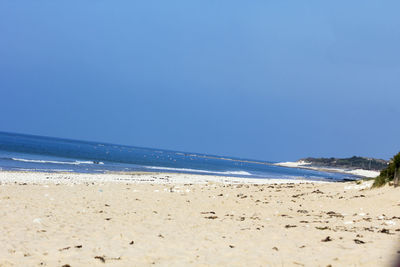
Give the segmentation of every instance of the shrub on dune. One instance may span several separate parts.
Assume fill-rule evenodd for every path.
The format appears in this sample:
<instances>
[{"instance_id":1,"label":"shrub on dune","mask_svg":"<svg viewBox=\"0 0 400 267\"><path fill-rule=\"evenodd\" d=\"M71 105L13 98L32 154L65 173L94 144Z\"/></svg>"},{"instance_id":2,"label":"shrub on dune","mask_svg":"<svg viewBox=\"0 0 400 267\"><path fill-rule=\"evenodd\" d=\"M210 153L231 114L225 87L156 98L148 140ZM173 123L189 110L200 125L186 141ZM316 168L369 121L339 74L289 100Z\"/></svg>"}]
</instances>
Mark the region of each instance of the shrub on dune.
<instances>
[{"instance_id":1,"label":"shrub on dune","mask_svg":"<svg viewBox=\"0 0 400 267\"><path fill-rule=\"evenodd\" d=\"M387 167L381 171L379 176L375 178L375 180L373 186L375 187L379 187L389 182L394 181L395 185L398 185L400 177L400 152L394 156L391 160Z\"/></svg>"}]
</instances>

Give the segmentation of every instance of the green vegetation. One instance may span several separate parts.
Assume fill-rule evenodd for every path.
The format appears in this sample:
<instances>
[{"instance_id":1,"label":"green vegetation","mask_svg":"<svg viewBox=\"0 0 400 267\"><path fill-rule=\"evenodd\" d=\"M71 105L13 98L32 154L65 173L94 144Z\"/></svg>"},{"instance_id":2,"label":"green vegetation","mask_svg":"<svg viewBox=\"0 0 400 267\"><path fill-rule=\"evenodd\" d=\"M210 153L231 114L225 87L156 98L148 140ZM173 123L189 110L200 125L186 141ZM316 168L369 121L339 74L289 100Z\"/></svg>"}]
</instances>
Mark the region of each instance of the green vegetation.
<instances>
[{"instance_id":1,"label":"green vegetation","mask_svg":"<svg viewBox=\"0 0 400 267\"><path fill-rule=\"evenodd\" d=\"M377 170L382 170L388 166L388 162L381 159L377 159L361 157L354 156L350 158L310 158L300 159L315 166L332 167L348 169L354 169Z\"/></svg>"},{"instance_id":2,"label":"green vegetation","mask_svg":"<svg viewBox=\"0 0 400 267\"><path fill-rule=\"evenodd\" d=\"M398 154L394 156L387 167L381 171L380 176L376 177L374 182L373 187L379 187L389 182L394 180L397 175L398 179L400 176L400 151Z\"/></svg>"}]
</instances>

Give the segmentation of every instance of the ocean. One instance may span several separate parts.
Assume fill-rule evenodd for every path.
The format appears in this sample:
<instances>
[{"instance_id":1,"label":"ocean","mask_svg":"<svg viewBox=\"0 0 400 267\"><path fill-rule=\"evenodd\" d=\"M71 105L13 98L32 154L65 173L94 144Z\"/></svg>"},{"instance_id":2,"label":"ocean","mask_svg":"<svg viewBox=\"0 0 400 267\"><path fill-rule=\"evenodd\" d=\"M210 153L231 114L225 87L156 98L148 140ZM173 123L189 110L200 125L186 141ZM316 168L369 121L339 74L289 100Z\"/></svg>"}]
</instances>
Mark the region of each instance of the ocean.
<instances>
[{"instance_id":1,"label":"ocean","mask_svg":"<svg viewBox=\"0 0 400 267\"><path fill-rule=\"evenodd\" d=\"M320 181L335 181L354 180L359 178L352 175L277 166L272 162L221 156L166 150L84 141L12 133L0 132L0 170L27 171L60 172L95 173L118 172L154 172L187 173L265 179L304 179Z\"/></svg>"}]
</instances>

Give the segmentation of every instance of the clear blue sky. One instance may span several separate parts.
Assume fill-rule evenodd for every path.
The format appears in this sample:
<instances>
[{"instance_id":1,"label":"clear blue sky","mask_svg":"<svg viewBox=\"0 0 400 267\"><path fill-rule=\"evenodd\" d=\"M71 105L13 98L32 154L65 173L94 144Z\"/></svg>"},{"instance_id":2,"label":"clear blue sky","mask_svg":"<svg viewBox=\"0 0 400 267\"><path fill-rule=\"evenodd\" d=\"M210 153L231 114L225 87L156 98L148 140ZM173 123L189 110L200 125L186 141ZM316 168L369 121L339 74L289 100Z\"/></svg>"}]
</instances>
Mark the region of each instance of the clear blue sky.
<instances>
[{"instance_id":1,"label":"clear blue sky","mask_svg":"<svg viewBox=\"0 0 400 267\"><path fill-rule=\"evenodd\" d=\"M147 1L20 1L2 0L0 6L0 130L4 131L108 142L122 144L261 159L274 161L293 160L308 156L335 156L342 157L356 155L388 158L400 150L400 1L206 1Z\"/></svg>"}]
</instances>

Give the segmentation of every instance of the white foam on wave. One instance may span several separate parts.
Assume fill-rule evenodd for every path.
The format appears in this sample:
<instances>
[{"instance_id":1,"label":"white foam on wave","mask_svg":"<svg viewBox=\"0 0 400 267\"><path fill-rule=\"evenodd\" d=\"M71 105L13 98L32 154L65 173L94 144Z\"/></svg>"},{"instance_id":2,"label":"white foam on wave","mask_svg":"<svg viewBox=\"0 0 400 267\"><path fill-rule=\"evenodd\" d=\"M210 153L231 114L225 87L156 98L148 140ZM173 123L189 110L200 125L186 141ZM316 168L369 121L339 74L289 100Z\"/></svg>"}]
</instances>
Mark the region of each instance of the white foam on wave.
<instances>
[{"instance_id":1,"label":"white foam on wave","mask_svg":"<svg viewBox=\"0 0 400 267\"><path fill-rule=\"evenodd\" d=\"M194 169L182 168L161 167L156 166L145 166L146 168L151 169L165 170L178 171L185 171L189 172L206 173L216 174L233 175L243 175L247 176L252 175L251 173L244 171L225 171L221 172L217 171L211 171Z\"/></svg>"},{"instance_id":2,"label":"white foam on wave","mask_svg":"<svg viewBox=\"0 0 400 267\"><path fill-rule=\"evenodd\" d=\"M35 172L41 171L42 172L55 172L53 171L60 172L74 172L74 170L62 169L31 169L21 168L17 168L19 169L14 169L12 170L18 171Z\"/></svg>"},{"instance_id":3,"label":"white foam on wave","mask_svg":"<svg viewBox=\"0 0 400 267\"><path fill-rule=\"evenodd\" d=\"M31 159L15 158L11 158L12 160L17 161L35 163L43 163L60 164L78 165L85 164L99 164L103 165L105 163L101 162L95 163L96 162L90 161L72 161L74 162L59 161L35 160Z\"/></svg>"}]
</instances>

